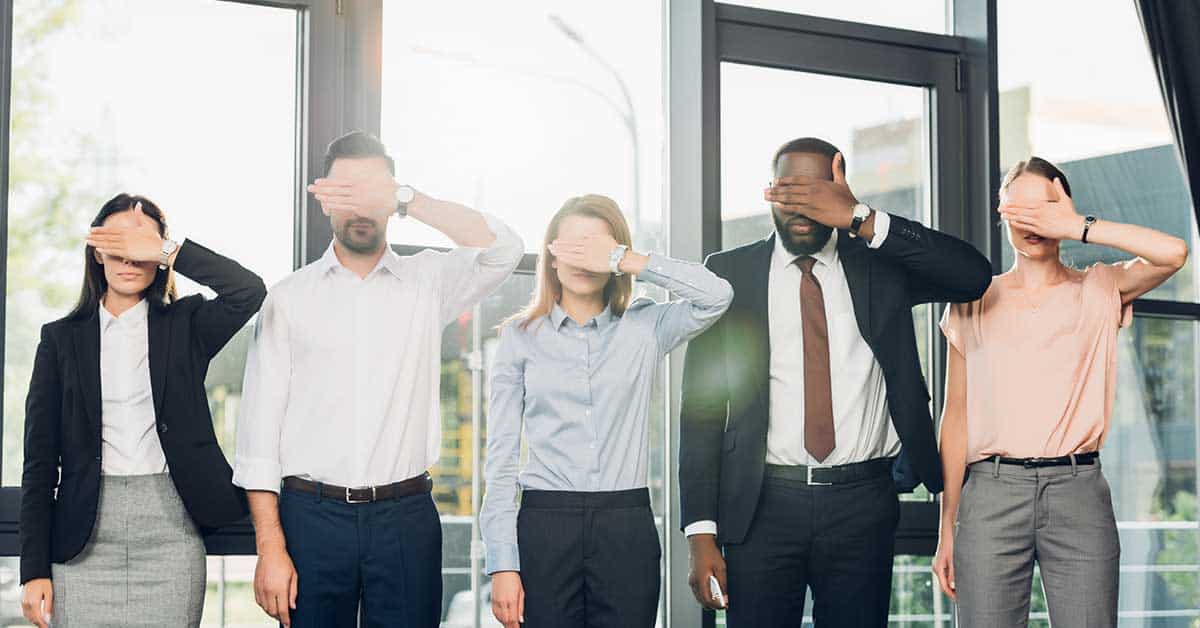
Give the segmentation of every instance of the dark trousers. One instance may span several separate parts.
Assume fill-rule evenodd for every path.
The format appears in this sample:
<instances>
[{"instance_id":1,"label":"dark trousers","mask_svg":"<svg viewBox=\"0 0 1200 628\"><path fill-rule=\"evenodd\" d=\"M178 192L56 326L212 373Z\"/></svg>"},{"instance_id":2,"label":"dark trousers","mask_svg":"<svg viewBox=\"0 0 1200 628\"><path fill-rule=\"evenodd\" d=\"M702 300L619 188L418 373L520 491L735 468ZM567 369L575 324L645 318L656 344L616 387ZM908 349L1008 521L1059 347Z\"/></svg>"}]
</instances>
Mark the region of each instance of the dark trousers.
<instances>
[{"instance_id":1,"label":"dark trousers","mask_svg":"<svg viewBox=\"0 0 1200 628\"><path fill-rule=\"evenodd\" d=\"M361 600L363 628L434 628L439 625L442 596L441 562L442 540L440 520L430 493L364 504L347 504L284 488L280 495L279 510L288 550L298 574L297 608L291 612L293 628L356 628Z\"/></svg>"},{"instance_id":2,"label":"dark trousers","mask_svg":"<svg viewBox=\"0 0 1200 628\"><path fill-rule=\"evenodd\" d=\"M813 621L818 628L886 627L890 599L895 533L899 517L899 504L892 478L886 474L857 482L828 486L810 486L802 481L773 477L768 471L752 525L743 543L725 545L729 607L726 618L730 628L801 628L807 587L813 590Z\"/></svg>"},{"instance_id":3,"label":"dark trousers","mask_svg":"<svg viewBox=\"0 0 1200 628\"><path fill-rule=\"evenodd\" d=\"M646 488L614 492L524 491L518 517L518 538L522 582L525 592L525 628L650 628L655 625L661 576L661 547Z\"/></svg>"}]
</instances>

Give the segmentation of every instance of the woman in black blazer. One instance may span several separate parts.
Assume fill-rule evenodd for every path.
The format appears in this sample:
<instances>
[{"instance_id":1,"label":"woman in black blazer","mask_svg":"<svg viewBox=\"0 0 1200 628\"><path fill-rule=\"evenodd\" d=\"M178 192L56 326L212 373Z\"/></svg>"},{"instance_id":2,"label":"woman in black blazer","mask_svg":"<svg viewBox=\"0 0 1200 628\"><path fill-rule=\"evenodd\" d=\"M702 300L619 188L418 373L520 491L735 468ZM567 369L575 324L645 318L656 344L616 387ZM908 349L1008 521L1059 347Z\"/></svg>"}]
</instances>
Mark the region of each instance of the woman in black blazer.
<instances>
[{"instance_id":1,"label":"woman in black blazer","mask_svg":"<svg viewBox=\"0 0 1200 628\"><path fill-rule=\"evenodd\" d=\"M205 589L205 552L200 532L237 521L246 514L245 495L231 483L231 470L215 438L204 383L209 361L258 310L267 292L261 279L240 265L188 240L179 245L168 239L163 213L148 199L122 194L106 202L93 222L85 250L85 273L79 303L67 317L43 326L27 400L20 533L24 615L38 626L47 627L52 614L56 628L74 626L198 626ZM215 290L218 298L174 297L173 270Z\"/></svg>"}]
</instances>

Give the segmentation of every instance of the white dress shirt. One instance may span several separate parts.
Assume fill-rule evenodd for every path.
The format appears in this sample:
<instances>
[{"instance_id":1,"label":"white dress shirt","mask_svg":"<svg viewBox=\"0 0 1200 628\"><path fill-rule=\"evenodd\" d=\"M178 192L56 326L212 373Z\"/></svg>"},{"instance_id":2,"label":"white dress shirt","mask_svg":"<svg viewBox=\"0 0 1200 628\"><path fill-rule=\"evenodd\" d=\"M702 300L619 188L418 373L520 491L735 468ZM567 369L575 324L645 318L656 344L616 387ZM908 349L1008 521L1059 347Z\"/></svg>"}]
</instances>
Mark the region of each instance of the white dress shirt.
<instances>
[{"instance_id":1,"label":"white dress shirt","mask_svg":"<svg viewBox=\"0 0 1200 628\"><path fill-rule=\"evenodd\" d=\"M804 372L803 333L800 300L801 271L794 261L799 257L788 252L777 233L770 263L768 282L768 310L770 353L769 376L770 413L767 438L766 463L778 465L832 466L861 462L899 454L900 444L888 411L886 385L881 367L859 329L847 281L837 248L838 232L834 230L825 246L811 256L817 261L812 270L821 287L828 326L835 447L825 460L818 462L806 451L804 439ZM867 246L878 249L885 242L890 225L890 215L876 211L873 240ZM685 535L716 534L716 522L696 521L685 528Z\"/></svg>"},{"instance_id":2,"label":"white dress shirt","mask_svg":"<svg viewBox=\"0 0 1200 628\"><path fill-rule=\"evenodd\" d=\"M138 475L163 473L167 471L166 459L157 433L148 356L148 304L144 299L118 316L112 315L102 303L99 307L101 400L102 404L101 433L102 475Z\"/></svg>"},{"instance_id":3,"label":"white dress shirt","mask_svg":"<svg viewBox=\"0 0 1200 628\"><path fill-rule=\"evenodd\" d=\"M238 422L234 483L246 489L278 492L281 478L294 475L334 485L361 487L388 484L420 475L437 461L441 440L440 385L442 332L445 326L500 285L517 266L525 249L519 237L498 220L486 216L496 241L486 249L460 248L445 252L428 250L403 258L388 248L375 268L363 279L341 265L331 244L323 257L287 277L270 291L258 318L246 370L243 400Z\"/></svg>"}]
</instances>

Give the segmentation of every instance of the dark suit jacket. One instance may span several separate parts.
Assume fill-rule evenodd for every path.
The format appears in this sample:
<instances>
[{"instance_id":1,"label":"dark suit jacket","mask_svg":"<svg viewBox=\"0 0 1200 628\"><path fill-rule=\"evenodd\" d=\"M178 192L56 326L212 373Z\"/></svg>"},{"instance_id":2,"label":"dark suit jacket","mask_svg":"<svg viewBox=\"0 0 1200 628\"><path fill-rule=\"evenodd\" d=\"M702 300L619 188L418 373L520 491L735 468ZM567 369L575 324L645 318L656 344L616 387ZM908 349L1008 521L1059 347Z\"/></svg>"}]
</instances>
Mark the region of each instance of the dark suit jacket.
<instances>
[{"instance_id":1,"label":"dark suit jacket","mask_svg":"<svg viewBox=\"0 0 1200 628\"><path fill-rule=\"evenodd\" d=\"M232 471L215 438L204 382L210 360L258 310L267 292L261 279L240 265L193 242L183 242L174 262L175 271L217 291L216 300L194 294L168 305L151 305L147 313L149 366L158 433L174 483L192 519L200 529L219 527L243 518L247 511L245 494L231 483ZM21 582L50 576L50 563L70 560L85 547L95 524L101 473L101 391L99 314L94 311L79 319L61 319L43 326L26 404L25 449L20 518Z\"/></svg>"},{"instance_id":2,"label":"dark suit jacket","mask_svg":"<svg viewBox=\"0 0 1200 628\"><path fill-rule=\"evenodd\" d=\"M709 256L705 265L734 286L735 299L723 319L689 344L685 364L681 413L680 456L681 523L685 526L700 520L717 520L720 543L740 543L747 533L757 505L764 475L769 411L768 272L776 235L767 239ZM889 234L879 249L870 249L864 241L841 232L838 247L860 332L881 366L886 383L889 411L903 448L896 475L899 490L912 490L919 481L935 494L942 489L941 466L928 403L930 399L919 362L911 308L917 304L933 302L968 302L979 298L991 283L991 263L969 244L901 217L892 216Z\"/></svg>"}]
</instances>

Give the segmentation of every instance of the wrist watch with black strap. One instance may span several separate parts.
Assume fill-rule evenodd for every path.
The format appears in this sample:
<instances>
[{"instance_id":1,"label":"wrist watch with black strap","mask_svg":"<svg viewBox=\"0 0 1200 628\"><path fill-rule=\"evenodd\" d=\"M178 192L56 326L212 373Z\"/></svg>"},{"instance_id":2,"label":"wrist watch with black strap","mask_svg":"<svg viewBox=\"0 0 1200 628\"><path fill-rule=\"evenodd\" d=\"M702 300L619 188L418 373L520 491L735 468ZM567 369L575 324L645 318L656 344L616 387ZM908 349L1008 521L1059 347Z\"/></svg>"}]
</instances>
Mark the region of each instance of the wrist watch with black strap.
<instances>
[{"instance_id":1,"label":"wrist watch with black strap","mask_svg":"<svg viewBox=\"0 0 1200 628\"><path fill-rule=\"evenodd\" d=\"M850 237L858 237L862 225L870 216L874 210L864 203L858 203L852 208L853 214L852 221L848 229Z\"/></svg>"},{"instance_id":2,"label":"wrist watch with black strap","mask_svg":"<svg viewBox=\"0 0 1200 628\"><path fill-rule=\"evenodd\" d=\"M1091 215L1084 216L1084 225L1081 238L1081 243L1088 244L1088 234L1090 229L1098 220L1097 216Z\"/></svg>"},{"instance_id":3,"label":"wrist watch with black strap","mask_svg":"<svg viewBox=\"0 0 1200 628\"><path fill-rule=\"evenodd\" d=\"M415 189L408 185L401 184L397 186L395 193L396 209L397 215L401 218L407 217L408 212L408 205L415 197Z\"/></svg>"}]
</instances>

